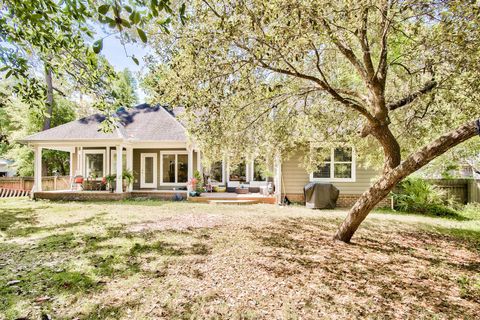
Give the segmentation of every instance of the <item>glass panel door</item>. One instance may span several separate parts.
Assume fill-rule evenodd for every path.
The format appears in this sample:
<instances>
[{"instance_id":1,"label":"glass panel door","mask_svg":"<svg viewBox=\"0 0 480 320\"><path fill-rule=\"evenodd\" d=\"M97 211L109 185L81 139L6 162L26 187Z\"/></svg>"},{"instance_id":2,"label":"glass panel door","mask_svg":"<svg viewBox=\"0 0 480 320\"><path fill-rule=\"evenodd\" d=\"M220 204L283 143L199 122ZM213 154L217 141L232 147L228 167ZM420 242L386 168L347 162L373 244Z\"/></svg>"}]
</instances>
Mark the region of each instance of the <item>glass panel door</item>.
<instances>
[{"instance_id":1,"label":"glass panel door","mask_svg":"<svg viewBox=\"0 0 480 320\"><path fill-rule=\"evenodd\" d=\"M177 178L177 183L186 183L188 180L188 155L186 154L178 154L178 159Z\"/></svg>"},{"instance_id":2,"label":"glass panel door","mask_svg":"<svg viewBox=\"0 0 480 320\"><path fill-rule=\"evenodd\" d=\"M140 188L157 188L157 153L141 153L141 179Z\"/></svg>"}]
</instances>

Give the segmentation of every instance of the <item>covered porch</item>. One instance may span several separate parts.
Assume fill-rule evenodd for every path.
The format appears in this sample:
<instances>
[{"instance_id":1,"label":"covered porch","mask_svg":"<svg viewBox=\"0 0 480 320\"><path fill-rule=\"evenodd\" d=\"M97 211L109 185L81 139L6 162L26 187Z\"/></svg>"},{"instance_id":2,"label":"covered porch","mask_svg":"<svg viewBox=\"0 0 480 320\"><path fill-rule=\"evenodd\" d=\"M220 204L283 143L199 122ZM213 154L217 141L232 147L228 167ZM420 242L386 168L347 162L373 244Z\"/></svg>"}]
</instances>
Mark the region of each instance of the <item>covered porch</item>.
<instances>
[{"instance_id":1,"label":"covered porch","mask_svg":"<svg viewBox=\"0 0 480 320\"><path fill-rule=\"evenodd\" d=\"M115 143L111 141L81 142L55 142L37 143L31 144L34 151L34 183L33 192L42 197L46 192L42 185L42 170L43 164L42 151L48 149L69 152L69 169L70 187L66 190L56 190L52 193L58 194L62 191L70 197L74 194L87 193L91 195L112 193L119 194L132 194L152 197L161 193L186 194L187 182L193 178L194 170L201 170L200 152L184 142L140 143ZM131 179L123 179L127 174L131 175Z\"/></svg>"},{"instance_id":2,"label":"covered porch","mask_svg":"<svg viewBox=\"0 0 480 320\"><path fill-rule=\"evenodd\" d=\"M52 141L30 144L34 151L34 173L33 196L38 199L73 201L102 200L119 200L133 198L174 200L189 200L193 202L219 203L224 202L267 203L278 204L280 193L277 187L274 192L273 187L281 184L281 164L278 158L275 164L273 179L259 178L256 169L255 161L248 162L240 172L230 170L226 161L217 162L216 173L211 169L203 169L201 162L201 152L191 145L181 142L140 142L132 143L108 141ZM47 149L69 152L69 187L62 190L45 190L42 185L42 171L43 163L42 152ZM193 178L195 170L211 178L216 177L212 192L206 192L197 197L190 197L187 188L188 181ZM130 172L134 178L125 183L123 178L125 172ZM114 176L113 188L105 179ZM241 182L232 180L240 176L245 180ZM83 183L76 183L79 177L83 179ZM217 191L217 186L224 191Z\"/></svg>"}]
</instances>

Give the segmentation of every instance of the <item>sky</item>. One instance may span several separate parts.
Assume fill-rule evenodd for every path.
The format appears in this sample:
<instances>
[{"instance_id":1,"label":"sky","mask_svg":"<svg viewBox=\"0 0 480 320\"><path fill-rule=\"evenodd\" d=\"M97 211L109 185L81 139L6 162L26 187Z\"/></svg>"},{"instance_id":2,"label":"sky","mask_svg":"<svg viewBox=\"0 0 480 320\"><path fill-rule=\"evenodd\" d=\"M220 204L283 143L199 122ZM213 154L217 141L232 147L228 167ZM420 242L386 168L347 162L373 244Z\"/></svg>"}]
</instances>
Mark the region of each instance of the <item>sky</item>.
<instances>
[{"instance_id":1,"label":"sky","mask_svg":"<svg viewBox=\"0 0 480 320\"><path fill-rule=\"evenodd\" d=\"M143 58L148 54L149 50L143 44L135 43L127 43L125 46L127 51L127 55L124 48L119 39L114 36L110 36L103 40L103 48L100 54L104 55L116 71L121 71L126 68L130 70L138 81L140 74L143 74L146 70L145 64ZM139 103L145 102L145 94L137 84L137 92L139 99ZM139 61L139 65L136 65L131 58L130 55L134 55Z\"/></svg>"}]
</instances>

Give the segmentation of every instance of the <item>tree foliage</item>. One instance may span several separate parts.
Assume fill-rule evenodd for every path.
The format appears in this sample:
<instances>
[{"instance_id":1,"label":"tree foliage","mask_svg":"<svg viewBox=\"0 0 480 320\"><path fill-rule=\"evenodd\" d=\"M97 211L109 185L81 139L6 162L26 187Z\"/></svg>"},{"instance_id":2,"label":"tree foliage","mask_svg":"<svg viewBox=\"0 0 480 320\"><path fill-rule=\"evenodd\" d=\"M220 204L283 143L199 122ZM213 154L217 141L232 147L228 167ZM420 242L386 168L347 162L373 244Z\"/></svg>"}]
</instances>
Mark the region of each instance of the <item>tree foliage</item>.
<instances>
[{"instance_id":1,"label":"tree foliage","mask_svg":"<svg viewBox=\"0 0 480 320\"><path fill-rule=\"evenodd\" d=\"M136 92L137 84L135 79L131 71L127 69L123 69L125 70L118 72L118 79L114 82L113 89L113 95L116 102L115 107L129 107L133 106L138 103L138 97Z\"/></svg>"},{"instance_id":2,"label":"tree foliage","mask_svg":"<svg viewBox=\"0 0 480 320\"><path fill-rule=\"evenodd\" d=\"M10 97L0 110L0 131L5 138L0 144L0 157L10 159L14 161L14 166L19 176L33 176L33 151L27 146L17 142L31 134L41 131L43 126L44 116L42 111L31 107L23 102L12 94L11 87L7 84L3 84L0 88L0 93ZM75 119L78 106L73 102L57 94L54 103L51 121L52 128ZM46 175L52 175L56 172L63 175L68 174L69 153L52 150L44 150L43 155L45 167L44 168Z\"/></svg>"},{"instance_id":3,"label":"tree foliage","mask_svg":"<svg viewBox=\"0 0 480 320\"><path fill-rule=\"evenodd\" d=\"M0 19L0 69L6 78L16 77L16 92L27 104L45 109L46 88L38 77L38 67L44 70L50 70L55 76L75 83L80 92L94 96L96 107L108 112L115 103L115 97L110 94L116 75L112 68L96 55L103 49L103 38L95 39L95 28L99 23L109 30L107 36L118 35L123 43L137 39L147 43L147 37L143 29L146 23L156 17L158 26L166 26L177 12L172 9L170 0L154 0L150 1L138 0L127 1L107 0L103 1L85 0L70 1L50 0L27 1L17 0L1 0L0 5L2 12ZM184 6L180 6L179 11L180 21L184 19ZM138 65L138 59L132 54L132 58Z\"/></svg>"},{"instance_id":4,"label":"tree foliage","mask_svg":"<svg viewBox=\"0 0 480 320\"><path fill-rule=\"evenodd\" d=\"M188 25L176 25L174 38L161 35L151 39L161 59L155 60L145 83L154 100L188 107L193 135L202 142L236 148L240 138L245 152L255 146L274 147L284 151L301 143L319 142L323 145L328 142L354 143L364 156L376 164L383 163L382 155L370 136L364 143L357 133L365 128L369 115L385 112L384 119L402 146L402 153L406 155L442 132L478 115L477 101L478 69L476 59L478 52L475 24L471 20L475 15L468 12L471 6L462 2L416 1L389 2L381 1L283 1L215 2L195 1ZM409 98L413 100L407 107L384 111L375 110L364 60L375 73L385 72L385 108ZM366 15L368 25L367 34L370 57L362 57L362 26ZM383 7L390 2L388 17L382 17ZM380 55L386 55L385 66L379 66ZM426 92L414 99L410 96L426 88ZM354 63L341 50L351 51Z\"/></svg>"}]
</instances>

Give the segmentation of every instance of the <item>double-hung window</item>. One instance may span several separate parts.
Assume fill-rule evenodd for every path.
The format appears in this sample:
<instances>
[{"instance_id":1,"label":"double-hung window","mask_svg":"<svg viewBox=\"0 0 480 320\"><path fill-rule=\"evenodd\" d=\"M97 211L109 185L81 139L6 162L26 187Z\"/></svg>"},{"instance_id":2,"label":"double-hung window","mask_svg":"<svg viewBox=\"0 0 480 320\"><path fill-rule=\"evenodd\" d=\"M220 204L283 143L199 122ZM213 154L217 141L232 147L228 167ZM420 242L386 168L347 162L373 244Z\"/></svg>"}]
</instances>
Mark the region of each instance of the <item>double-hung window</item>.
<instances>
[{"instance_id":1,"label":"double-hung window","mask_svg":"<svg viewBox=\"0 0 480 320\"><path fill-rule=\"evenodd\" d=\"M317 168L310 176L310 181L341 182L354 182L356 178L355 161L355 153L353 148L333 148L330 154Z\"/></svg>"},{"instance_id":2,"label":"double-hung window","mask_svg":"<svg viewBox=\"0 0 480 320\"><path fill-rule=\"evenodd\" d=\"M180 151L165 151L161 153L161 184L166 185L183 185L187 183L188 179L188 153Z\"/></svg>"}]
</instances>

